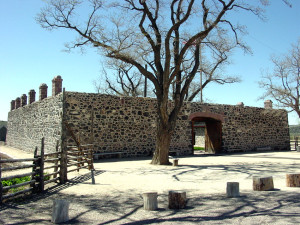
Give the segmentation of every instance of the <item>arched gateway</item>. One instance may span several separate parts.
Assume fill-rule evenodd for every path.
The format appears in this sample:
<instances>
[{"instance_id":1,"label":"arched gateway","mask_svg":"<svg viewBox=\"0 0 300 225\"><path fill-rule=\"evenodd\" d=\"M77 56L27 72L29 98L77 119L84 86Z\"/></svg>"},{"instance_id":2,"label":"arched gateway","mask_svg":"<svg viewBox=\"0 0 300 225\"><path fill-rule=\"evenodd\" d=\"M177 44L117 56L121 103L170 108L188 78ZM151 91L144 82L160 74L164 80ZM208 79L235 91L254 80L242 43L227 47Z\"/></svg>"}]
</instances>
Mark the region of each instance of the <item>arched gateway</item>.
<instances>
[{"instance_id":1,"label":"arched gateway","mask_svg":"<svg viewBox=\"0 0 300 225\"><path fill-rule=\"evenodd\" d=\"M205 152L211 153L216 154L214 153L219 153L221 152L222 140L222 124L224 121L224 115L208 112L195 112L190 115L188 119L192 121L192 136L193 146L197 145L205 148Z\"/></svg>"}]
</instances>

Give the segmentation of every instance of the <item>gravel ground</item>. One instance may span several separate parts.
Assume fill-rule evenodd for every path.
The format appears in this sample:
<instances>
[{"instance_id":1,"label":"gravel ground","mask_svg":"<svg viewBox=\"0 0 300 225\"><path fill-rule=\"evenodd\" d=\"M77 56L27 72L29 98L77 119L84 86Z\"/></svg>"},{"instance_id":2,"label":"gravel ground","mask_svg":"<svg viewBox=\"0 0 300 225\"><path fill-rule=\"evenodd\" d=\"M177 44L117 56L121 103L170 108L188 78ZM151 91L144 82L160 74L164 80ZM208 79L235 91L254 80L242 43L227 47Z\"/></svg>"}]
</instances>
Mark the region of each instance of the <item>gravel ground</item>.
<instances>
[{"instance_id":1,"label":"gravel ground","mask_svg":"<svg viewBox=\"0 0 300 225\"><path fill-rule=\"evenodd\" d=\"M70 221L64 224L300 224L300 188L291 188L285 187L285 174L299 172L300 152L280 152L270 153L253 153L218 156L198 155L180 158L178 167L149 165L150 159L142 159L100 160L95 163L95 176L96 184L91 184L91 173L87 170L82 170L69 175L70 181L63 185L50 187L44 194L34 195L27 199L17 203L4 203L0 209L0 224L51 224L52 203L53 199L67 199L70 203L69 211ZM171 190L179 190L186 191L188 200L186 209L180 210L171 210L167 208L168 200L167 193ZM273 176L275 191L256 192L252 191L252 176ZM158 203L159 209L155 211L143 211L143 204L142 193L151 191L159 192ZM240 183L240 198L226 198L226 182L235 181Z\"/></svg>"}]
</instances>

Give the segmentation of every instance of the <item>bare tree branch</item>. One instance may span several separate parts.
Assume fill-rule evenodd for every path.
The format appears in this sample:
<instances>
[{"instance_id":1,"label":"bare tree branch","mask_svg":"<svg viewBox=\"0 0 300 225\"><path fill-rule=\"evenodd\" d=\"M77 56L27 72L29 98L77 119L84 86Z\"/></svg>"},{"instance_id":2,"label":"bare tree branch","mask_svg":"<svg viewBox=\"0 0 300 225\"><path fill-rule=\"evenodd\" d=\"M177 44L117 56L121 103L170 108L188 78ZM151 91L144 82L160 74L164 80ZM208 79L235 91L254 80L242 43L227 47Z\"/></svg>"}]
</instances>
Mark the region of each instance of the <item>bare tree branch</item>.
<instances>
[{"instance_id":1,"label":"bare tree branch","mask_svg":"<svg viewBox=\"0 0 300 225\"><path fill-rule=\"evenodd\" d=\"M296 112L300 118L299 98L300 86L300 38L295 46L293 44L291 49L287 55L281 57L275 56L272 57L271 60L274 66L272 73L263 73L262 79L259 83L261 88L265 89L265 94L259 98L262 99L269 97L273 99L277 102L278 107L286 108Z\"/></svg>"}]
</instances>

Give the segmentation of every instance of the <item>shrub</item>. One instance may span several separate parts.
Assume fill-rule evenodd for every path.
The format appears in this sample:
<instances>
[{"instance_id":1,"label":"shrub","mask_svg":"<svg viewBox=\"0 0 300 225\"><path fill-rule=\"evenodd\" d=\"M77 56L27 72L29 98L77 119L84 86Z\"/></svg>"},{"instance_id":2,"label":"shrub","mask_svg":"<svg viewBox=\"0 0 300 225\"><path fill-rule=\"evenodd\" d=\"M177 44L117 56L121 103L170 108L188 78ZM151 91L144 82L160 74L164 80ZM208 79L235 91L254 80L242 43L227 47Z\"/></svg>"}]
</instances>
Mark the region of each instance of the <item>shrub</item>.
<instances>
[{"instance_id":1,"label":"shrub","mask_svg":"<svg viewBox=\"0 0 300 225\"><path fill-rule=\"evenodd\" d=\"M17 184L23 183L31 180L31 177L29 176L25 176L20 178L15 178L8 180L6 180L2 181L2 185L3 187L7 186L11 186ZM12 188L6 192L13 193L26 189L25 188L27 187L25 186L20 186L22 187ZM48 177L46 172L44 175L44 181L50 180L50 176L49 175Z\"/></svg>"},{"instance_id":2,"label":"shrub","mask_svg":"<svg viewBox=\"0 0 300 225\"><path fill-rule=\"evenodd\" d=\"M27 176L19 178L15 178L8 180L2 181L3 188L5 186L9 186L17 184L26 182L31 180L31 177L30 176Z\"/></svg>"}]
</instances>

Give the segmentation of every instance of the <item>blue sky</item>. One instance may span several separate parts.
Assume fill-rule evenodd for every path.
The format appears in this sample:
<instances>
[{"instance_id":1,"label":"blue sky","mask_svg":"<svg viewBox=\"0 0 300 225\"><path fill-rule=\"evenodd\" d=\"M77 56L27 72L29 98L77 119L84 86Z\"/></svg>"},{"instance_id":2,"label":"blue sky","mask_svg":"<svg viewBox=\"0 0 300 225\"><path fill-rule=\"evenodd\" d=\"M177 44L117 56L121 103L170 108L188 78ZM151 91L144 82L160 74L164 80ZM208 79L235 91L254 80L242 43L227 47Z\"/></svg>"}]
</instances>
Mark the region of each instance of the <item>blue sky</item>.
<instances>
[{"instance_id":1,"label":"blue sky","mask_svg":"<svg viewBox=\"0 0 300 225\"><path fill-rule=\"evenodd\" d=\"M46 83L49 88L48 95L51 95L51 81L55 75L61 75L63 79L63 86L69 91L94 92L92 80L97 78L101 70L101 57L91 48L84 55L77 51L70 53L63 52L65 42L73 40L73 33L63 30L48 31L42 28L36 23L34 18L44 4L43 0L0 0L0 26L1 30L0 53L0 120L7 120L7 115L10 108L10 102L23 94L28 94L30 89L36 89L38 99L38 88L41 83ZM271 53L284 54L300 36L300 1L293 1L293 8L286 7L281 0L271 0L271 5L267 7L266 16L268 20L264 22L253 16L245 13L239 15L238 19L241 24L247 25L249 34L243 40L252 47L253 55L244 55L243 51L236 50L231 58L232 64L228 66L226 72L230 74L240 75L242 83L221 86L217 85L210 85L204 91L204 97L214 103L227 104L235 104L242 101L247 106L263 107L263 101L256 100L264 91L257 86L261 76L261 69L271 68L270 59ZM289 119L290 124L295 124L299 121L295 114L290 114Z\"/></svg>"}]
</instances>

